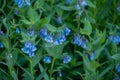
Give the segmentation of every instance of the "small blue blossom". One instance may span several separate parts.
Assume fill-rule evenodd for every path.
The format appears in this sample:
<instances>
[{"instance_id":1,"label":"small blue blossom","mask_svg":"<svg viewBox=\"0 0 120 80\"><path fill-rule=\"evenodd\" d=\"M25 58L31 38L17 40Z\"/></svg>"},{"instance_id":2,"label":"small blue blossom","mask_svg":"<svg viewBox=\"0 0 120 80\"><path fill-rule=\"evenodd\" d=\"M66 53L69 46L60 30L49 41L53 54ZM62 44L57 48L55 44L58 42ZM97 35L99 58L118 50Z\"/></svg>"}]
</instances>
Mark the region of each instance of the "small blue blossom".
<instances>
[{"instance_id":1,"label":"small blue blossom","mask_svg":"<svg viewBox=\"0 0 120 80\"><path fill-rule=\"evenodd\" d=\"M55 45L58 45L63 43L66 39L67 38L63 35L60 35L54 42Z\"/></svg>"},{"instance_id":2,"label":"small blue blossom","mask_svg":"<svg viewBox=\"0 0 120 80\"><path fill-rule=\"evenodd\" d=\"M118 79L120 78L116 77L112 80L120 80Z\"/></svg>"},{"instance_id":3,"label":"small blue blossom","mask_svg":"<svg viewBox=\"0 0 120 80\"><path fill-rule=\"evenodd\" d=\"M66 55L63 60L63 63L67 64L68 63L71 61L71 57L68 55Z\"/></svg>"},{"instance_id":4,"label":"small blue blossom","mask_svg":"<svg viewBox=\"0 0 120 80\"><path fill-rule=\"evenodd\" d=\"M38 50L37 49L35 45L28 41L29 42L26 42L24 46L21 50L25 53L29 55L29 57L33 57L34 55L34 51Z\"/></svg>"},{"instance_id":5,"label":"small blue blossom","mask_svg":"<svg viewBox=\"0 0 120 80\"><path fill-rule=\"evenodd\" d=\"M86 48L87 44L86 46L87 42L87 38L86 40L84 37L79 37L78 35L74 35L74 44L75 44L82 47L82 48Z\"/></svg>"},{"instance_id":6,"label":"small blue blossom","mask_svg":"<svg viewBox=\"0 0 120 80\"><path fill-rule=\"evenodd\" d=\"M66 0L66 4L70 4L71 0Z\"/></svg>"},{"instance_id":7,"label":"small blue blossom","mask_svg":"<svg viewBox=\"0 0 120 80\"><path fill-rule=\"evenodd\" d=\"M15 15L18 15L19 11L18 9L15 9L14 12Z\"/></svg>"},{"instance_id":8,"label":"small blue blossom","mask_svg":"<svg viewBox=\"0 0 120 80\"><path fill-rule=\"evenodd\" d=\"M116 71L120 73L120 64L117 64L116 67Z\"/></svg>"},{"instance_id":9,"label":"small blue blossom","mask_svg":"<svg viewBox=\"0 0 120 80\"><path fill-rule=\"evenodd\" d=\"M15 4L17 4L19 8L22 8L26 6L30 6L30 0L14 0Z\"/></svg>"},{"instance_id":10,"label":"small blue blossom","mask_svg":"<svg viewBox=\"0 0 120 80\"><path fill-rule=\"evenodd\" d=\"M78 10L82 9L81 8L79 4L76 4L76 9Z\"/></svg>"},{"instance_id":11,"label":"small blue blossom","mask_svg":"<svg viewBox=\"0 0 120 80\"><path fill-rule=\"evenodd\" d=\"M86 48L87 40L86 39L82 39L81 46L82 48Z\"/></svg>"},{"instance_id":12,"label":"small blue blossom","mask_svg":"<svg viewBox=\"0 0 120 80\"><path fill-rule=\"evenodd\" d=\"M90 57L90 60L94 60L95 56L95 54L93 50Z\"/></svg>"},{"instance_id":13,"label":"small blue blossom","mask_svg":"<svg viewBox=\"0 0 120 80\"><path fill-rule=\"evenodd\" d=\"M87 4L85 0L81 0L80 4L81 2L81 6L86 6Z\"/></svg>"},{"instance_id":14,"label":"small blue blossom","mask_svg":"<svg viewBox=\"0 0 120 80\"><path fill-rule=\"evenodd\" d=\"M62 77L62 72L60 70L58 73L59 78L60 77Z\"/></svg>"},{"instance_id":15,"label":"small blue blossom","mask_svg":"<svg viewBox=\"0 0 120 80\"><path fill-rule=\"evenodd\" d=\"M42 28L39 33L42 38L45 38L48 34L48 32L46 28Z\"/></svg>"},{"instance_id":16,"label":"small blue blossom","mask_svg":"<svg viewBox=\"0 0 120 80\"><path fill-rule=\"evenodd\" d=\"M118 45L120 42L120 36L116 36L110 35L109 38L110 42L113 42Z\"/></svg>"},{"instance_id":17,"label":"small blue blossom","mask_svg":"<svg viewBox=\"0 0 120 80\"><path fill-rule=\"evenodd\" d=\"M71 30L67 27L65 27L62 32L63 35L68 36Z\"/></svg>"},{"instance_id":18,"label":"small blue blossom","mask_svg":"<svg viewBox=\"0 0 120 80\"><path fill-rule=\"evenodd\" d=\"M3 31L0 30L0 35L4 35Z\"/></svg>"},{"instance_id":19,"label":"small blue blossom","mask_svg":"<svg viewBox=\"0 0 120 80\"><path fill-rule=\"evenodd\" d=\"M51 63L51 57L49 56L45 56L43 59L44 62L47 63Z\"/></svg>"},{"instance_id":20,"label":"small blue blossom","mask_svg":"<svg viewBox=\"0 0 120 80\"><path fill-rule=\"evenodd\" d=\"M3 43L0 42L0 48L3 48L4 47Z\"/></svg>"},{"instance_id":21,"label":"small blue blossom","mask_svg":"<svg viewBox=\"0 0 120 80\"><path fill-rule=\"evenodd\" d=\"M34 30L30 30L29 33L30 37L33 37L34 35Z\"/></svg>"},{"instance_id":22,"label":"small blue blossom","mask_svg":"<svg viewBox=\"0 0 120 80\"><path fill-rule=\"evenodd\" d=\"M117 8L118 12L120 12L120 4Z\"/></svg>"},{"instance_id":23,"label":"small blue blossom","mask_svg":"<svg viewBox=\"0 0 120 80\"><path fill-rule=\"evenodd\" d=\"M61 24L62 23L62 19L61 16L58 16L57 18L57 22Z\"/></svg>"},{"instance_id":24,"label":"small blue blossom","mask_svg":"<svg viewBox=\"0 0 120 80\"><path fill-rule=\"evenodd\" d=\"M47 42L53 43L51 42L53 42L53 38L52 35L48 35L43 39Z\"/></svg>"},{"instance_id":25,"label":"small blue blossom","mask_svg":"<svg viewBox=\"0 0 120 80\"><path fill-rule=\"evenodd\" d=\"M16 28L16 33L20 33L20 29L18 28Z\"/></svg>"}]
</instances>

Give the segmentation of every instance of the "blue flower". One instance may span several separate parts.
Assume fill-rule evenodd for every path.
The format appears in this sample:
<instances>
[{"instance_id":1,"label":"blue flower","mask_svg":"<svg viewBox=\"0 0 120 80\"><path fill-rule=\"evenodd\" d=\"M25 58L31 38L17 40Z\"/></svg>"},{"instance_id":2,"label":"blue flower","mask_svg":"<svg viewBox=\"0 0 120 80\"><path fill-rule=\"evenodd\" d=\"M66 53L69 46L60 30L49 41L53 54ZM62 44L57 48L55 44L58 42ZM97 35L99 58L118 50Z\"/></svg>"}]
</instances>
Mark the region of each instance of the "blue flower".
<instances>
[{"instance_id":1,"label":"blue flower","mask_svg":"<svg viewBox=\"0 0 120 80\"><path fill-rule=\"evenodd\" d=\"M0 30L0 35L4 35L3 31Z\"/></svg>"},{"instance_id":2,"label":"blue flower","mask_svg":"<svg viewBox=\"0 0 120 80\"><path fill-rule=\"evenodd\" d=\"M90 60L94 60L95 56L95 54L93 50L90 57Z\"/></svg>"},{"instance_id":3,"label":"blue flower","mask_svg":"<svg viewBox=\"0 0 120 80\"><path fill-rule=\"evenodd\" d=\"M3 48L4 47L3 43L0 42L0 48Z\"/></svg>"},{"instance_id":4,"label":"blue flower","mask_svg":"<svg viewBox=\"0 0 120 80\"><path fill-rule=\"evenodd\" d=\"M51 57L49 56L45 56L43 59L44 62L47 63L51 63Z\"/></svg>"},{"instance_id":5,"label":"blue flower","mask_svg":"<svg viewBox=\"0 0 120 80\"><path fill-rule=\"evenodd\" d=\"M66 39L67 38L63 35L60 35L54 42L55 45L58 45L63 43Z\"/></svg>"},{"instance_id":6,"label":"blue flower","mask_svg":"<svg viewBox=\"0 0 120 80\"><path fill-rule=\"evenodd\" d=\"M47 42L53 43L51 42L53 42L53 38L52 35L48 35L43 39Z\"/></svg>"},{"instance_id":7,"label":"blue flower","mask_svg":"<svg viewBox=\"0 0 120 80\"><path fill-rule=\"evenodd\" d=\"M45 38L48 34L48 32L46 28L42 28L39 33L42 38Z\"/></svg>"},{"instance_id":8,"label":"blue flower","mask_svg":"<svg viewBox=\"0 0 120 80\"><path fill-rule=\"evenodd\" d=\"M62 22L61 16L58 16L57 18L57 22L61 24Z\"/></svg>"},{"instance_id":9,"label":"blue flower","mask_svg":"<svg viewBox=\"0 0 120 80\"><path fill-rule=\"evenodd\" d=\"M62 72L60 70L58 73L59 78L60 77L62 77Z\"/></svg>"},{"instance_id":10,"label":"blue flower","mask_svg":"<svg viewBox=\"0 0 120 80\"><path fill-rule=\"evenodd\" d=\"M110 42L113 42L118 45L120 42L120 36L116 36L110 35L109 38Z\"/></svg>"},{"instance_id":11,"label":"blue flower","mask_svg":"<svg viewBox=\"0 0 120 80\"><path fill-rule=\"evenodd\" d=\"M112 80L120 80L118 79L120 78L116 77Z\"/></svg>"},{"instance_id":12,"label":"blue flower","mask_svg":"<svg viewBox=\"0 0 120 80\"><path fill-rule=\"evenodd\" d=\"M117 8L118 12L120 12L120 4Z\"/></svg>"},{"instance_id":13,"label":"blue flower","mask_svg":"<svg viewBox=\"0 0 120 80\"><path fill-rule=\"evenodd\" d=\"M65 27L62 32L63 35L68 36L70 32L70 29L67 27Z\"/></svg>"},{"instance_id":14,"label":"blue flower","mask_svg":"<svg viewBox=\"0 0 120 80\"><path fill-rule=\"evenodd\" d=\"M116 67L117 72L119 72L120 74L120 64L117 64Z\"/></svg>"},{"instance_id":15,"label":"blue flower","mask_svg":"<svg viewBox=\"0 0 120 80\"><path fill-rule=\"evenodd\" d=\"M19 28L16 28L16 33L20 33L20 32Z\"/></svg>"},{"instance_id":16,"label":"blue flower","mask_svg":"<svg viewBox=\"0 0 120 80\"><path fill-rule=\"evenodd\" d=\"M86 48L87 44L86 46L87 42L87 38L86 40L84 37L79 37L78 35L74 35L74 44L75 44L82 47L82 48Z\"/></svg>"},{"instance_id":17,"label":"blue flower","mask_svg":"<svg viewBox=\"0 0 120 80\"><path fill-rule=\"evenodd\" d=\"M35 45L28 41L29 42L26 42L24 46L21 50L25 53L29 55L29 57L33 57L34 55L34 53L37 49Z\"/></svg>"},{"instance_id":18,"label":"blue flower","mask_svg":"<svg viewBox=\"0 0 120 80\"><path fill-rule=\"evenodd\" d=\"M79 4L76 4L76 9L78 10L82 9L81 8Z\"/></svg>"},{"instance_id":19,"label":"blue flower","mask_svg":"<svg viewBox=\"0 0 120 80\"><path fill-rule=\"evenodd\" d=\"M68 63L71 61L71 57L68 55L66 55L63 60L63 63L67 64Z\"/></svg>"},{"instance_id":20,"label":"blue flower","mask_svg":"<svg viewBox=\"0 0 120 80\"><path fill-rule=\"evenodd\" d=\"M34 30L30 30L29 33L30 37L34 36Z\"/></svg>"},{"instance_id":21,"label":"blue flower","mask_svg":"<svg viewBox=\"0 0 120 80\"><path fill-rule=\"evenodd\" d=\"M17 9L15 9L14 12L15 15L18 15L19 14L19 10Z\"/></svg>"},{"instance_id":22,"label":"blue flower","mask_svg":"<svg viewBox=\"0 0 120 80\"><path fill-rule=\"evenodd\" d=\"M71 0L66 0L66 4L70 4Z\"/></svg>"},{"instance_id":23,"label":"blue flower","mask_svg":"<svg viewBox=\"0 0 120 80\"><path fill-rule=\"evenodd\" d=\"M82 48L86 48L87 40L86 39L82 39L81 46Z\"/></svg>"},{"instance_id":24,"label":"blue flower","mask_svg":"<svg viewBox=\"0 0 120 80\"><path fill-rule=\"evenodd\" d=\"M26 6L30 6L30 0L14 0L15 4L17 4L19 8L25 7Z\"/></svg>"},{"instance_id":25,"label":"blue flower","mask_svg":"<svg viewBox=\"0 0 120 80\"><path fill-rule=\"evenodd\" d=\"M81 6L86 6L87 5L86 1L82 0L81 0L80 4L81 2Z\"/></svg>"}]
</instances>

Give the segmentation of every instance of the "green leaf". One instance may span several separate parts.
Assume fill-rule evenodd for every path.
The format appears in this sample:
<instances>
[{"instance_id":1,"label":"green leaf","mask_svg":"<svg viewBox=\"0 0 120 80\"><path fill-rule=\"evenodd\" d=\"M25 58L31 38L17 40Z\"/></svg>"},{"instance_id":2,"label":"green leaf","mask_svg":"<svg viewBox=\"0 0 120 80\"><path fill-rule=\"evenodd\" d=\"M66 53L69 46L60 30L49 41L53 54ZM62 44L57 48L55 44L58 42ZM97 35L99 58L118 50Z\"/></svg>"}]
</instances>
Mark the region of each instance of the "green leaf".
<instances>
[{"instance_id":1,"label":"green leaf","mask_svg":"<svg viewBox=\"0 0 120 80\"><path fill-rule=\"evenodd\" d=\"M81 29L80 33L81 32L82 34L89 35L92 33L92 27L90 23L86 18L84 22L86 23L84 23L84 27L85 28Z\"/></svg>"},{"instance_id":2,"label":"green leaf","mask_svg":"<svg viewBox=\"0 0 120 80\"><path fill-rule=\"evenodd\" d=\"M61 4L60 4L56 6L64 10L69 11L75 10L75 6L65 6Z\"/></svg>"},{"instance_id":3,"label":"green leaf","mask_svg":"<svg viewBox=\"0 0 120 80\"><path fill-rule=\"evenodd\" d=\"M58 29L54 26L50 24L46 24L44 25L49 31L54 32L58 31L56 30Z\"/></svg>"},{"instance_id":4,"label":"green leaf","mask_svg":"<svg viewBox=\"0 0 120 80\"><path fill-rule=\"evenodd\" d=\"M44 72L44 69L40 63L39 64L39 68L41 72ZM45 73L44 78L44 80L49 80L49 78L47 74L48 73Z\"/></svg>"},{"instance_id":5,"label":"green leaf","mask_svg":"<svg viewBox=\"0 0 120 80\"><path fill-rule=\"evenodd\" d=\"M96 8L96 7L91 1L87 0L85 0L88 6L93 7L91 8Z\"/></svg>"},{"instance_id":6,"label":"green leaf","mask_svg":"<svg viewBox=\"0 0 120 80\"><path fill-rule=\"evenodd\" d=\"M42 57L42 49L39 49L37 53L36 51L36 55L33 57L32 61L33 65L33 67L37 64L38 64Z\"/></svg>"},{"instance_id":7,"label":"green leaf","mask_svg":"<svg viewBox=\"0 0 120 80\"><path fill-rule=\"evenodd\" d=\"M111 58L117 61L120 61L120 54L119 53L112 55L112 57Z\"/></svg>"},{"instance_id":8,"label":"green leaf","mask_svg":"<svg viewBox=\"0 0 120 80\"><path fill-rule=\"evenodd\" d=\"M10 46L8 41L10 40L8 40L4 37L1 38L3 44L5 47L6 48L9 50Z\"/></svg>"},{"instance_id":9,"label":"green leaf","mask_svg":"<svg viewBox=\"0 0 120 80\"><path fill-rule=\"evenodd\" d=\"M33 24L29 21L25 19L21 20L22 22L28 25L32 25Z\"/></svg>"},{"instance_id":10,"label":"green leaf","mask_svg":"<svg viewBox=\"0 0 120 80\"><path fill-rule=\"evenodd\" d=\"M110 66L108 67L99 74L97 78L99 79L100 78L104 76L112 67Z\"/></svg>"},{"instance_id":11,"label":"green leaf","mask_svg":"<svg viewBox=\"0 0 120 80\"><path fill-rule=\"evenodd\" d=\"M18 80L18 78L14 70L13 72L12 70L11 74L14 80Z\"/></svg>"}]
</instances>

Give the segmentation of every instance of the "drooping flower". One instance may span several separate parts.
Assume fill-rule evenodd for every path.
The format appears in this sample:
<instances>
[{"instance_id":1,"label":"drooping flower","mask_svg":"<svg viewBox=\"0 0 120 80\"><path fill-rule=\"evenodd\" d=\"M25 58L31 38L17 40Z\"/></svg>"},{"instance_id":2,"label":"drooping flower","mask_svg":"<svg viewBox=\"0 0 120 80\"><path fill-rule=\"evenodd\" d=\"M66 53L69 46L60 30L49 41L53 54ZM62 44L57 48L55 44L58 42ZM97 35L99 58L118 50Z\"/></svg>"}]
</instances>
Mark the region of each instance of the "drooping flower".
<instances>
[{"instance_id":1,"label":"drooping flower","mask_svg":"<svg viewBox=\"0 0 120 80\"><path fill-rule=\"evenodd\" d=\"M76 4L76 9L78 10L82 9L81 8L79 4Z\"/></svg>"},{"instance_id":2,"label":"drooping flower","mask_svg":"<svg viewBox=\"0 0 120 80\"><path fill-rule=\"evenodd\" d=\"M62 77L62 72L60 70L58 73L59 78L60 77Z\"/></svg>"},{"instance_id":3,"label":"drooping flower","mask_svg":"<svg viewBox=\"0 0 120 80\"><path fill-rule=\"evenodd\" d=\"M17 4L19 8L22 8L26 6L30 6L30 0L14 0L15 4Z\"/></svg>"},{"instance_id":4,"label":"drooping flower","mask_svg":"<svg viewBox=\"0 0 120 80\"><path fill-rule=\"evenodd\" d=\"M119 74L120 72L120 64L117 64L116 66L116 70Z\"/></svg>"},{"instance_id":5,"label":"drooping flower","mask_svg":"<svg viewBox=\"0 0 120 80\"><path fill-rule=\"evenodd\" d=\"M0 35L4 35L3 31L0 30Z\"/></svg>"},{"instance_id":6,"label":"drooping flower","mask_svg":"<svg viewBox=\"0 0 120 80\"><path fill-rule=\"evenodd\" d=\"M40 29L39 33L42 38L45 38L48 34L48 32L46 28L41 28L43 29Z\"/></svg>"},{"instance_id":7,"label":"drooping flower","mask_svg":"<svg viewBox=\"0 0 120 80\"><path fill-rule=\"evenodd\" d=\"M37 49L35 45L28 41L29 42L26 42L24 46L21 50L25 53L29 55L29 57L33 57L34 55L34 53Z\"/></svg>"},{"instance_id":8,"label":"drooping flower","mask_svg":"<svg viewBox=\"0 0 120 80\"><path fill-rule=\"evenodd\" d=\"M53 41L53 36L52 35L48 35L43 39L47 42L48 42L52 43Z\"/></svg>"},{"instance_id":9,"label":"drooping flower","mask_svg":"<svg viewBox=\"0 0 120 80\"><path fill-rule=\"evenodd\" d=\"M71 30L67 27L66 27L62 30L62 34L66 36L68 36Z\"/></svg>"},{"instance_id":10,"label":"drooping flower","mask_svg":"<svg viewBox=\"0 0 120 80\"><path fill-rule=\"evenodd\" d=\"M81 7L82 5L83 7L87 5L86 1L84 0L80 0Z\"/></svg>"},{"instance_id":11,"label":"drooping flower","mask_svg":"<svg viewBox=\"0 0 120 80\"><path fill-rule=\"evenodd\" d=\"M90 60L94 60L95 56L95 54L93 50L90 56Z\"/></svg>"},{"instance_id":12,"label":"drooping flower","mask_svg":"<svg viewBox=\"0 0 120 80\"><path fill-rule=\"evenodd\" d=\"M82 47L82 48L86 48L87 44L87 39L86 39L83 37L77 36L79 35L74 35L74 44L75 44Z\"/></svg>"},{"instance_id":13,"label":"drooping flower","mask_svg":"<svg viewBox=\"0 0 120 80\"><path fill-rule=\"evenodd\" d=\"M29 31L30 38L31 37L33 37L35 33L33 29Z\"/></svg>"},{"instance_id":14,"label":"drooping flower","mask_svg":"<svg viewBox=\"0 0 120 80\"><path fill-rule=\"evenodd\" d=\"M120 12L120 6L119 4L117 8L118 12Z\"/></svg>"},{"instance_id":15,"label":"drooping flower","mask_svg":"<svg viewBox=\"0 0 120 80\"><path fill-rule=\"evenodd\" d=\"M57 21L60 25L62 23L62 19L61 16L59 16L57 17Z\"/></svg>"},{"instance_id":16,"label":"drooping flower","mask_svg":"<svg viewBox=\"0 0 120 80\"><path fill-rule=\"evenodd\" d=\"M45 56L43 59L44 62L47 63L51 63L51 57L49 56Z\"/></svg>"},{"instance_id":17,"label":"drooping flower","mask_svg":"<svg viewBox=\"0 0 120 80\"><path fill-rule=\"evenodd\" d=\"M110 42L113 42L118 45L120 42L120 36L116 36L110 35L109 38Z\"/></svg>"},{"instance_id":18,"label":"drooping flower","mask_svg":"<svg viewBox=\"0 0 120 80\"><path fill-rule=\"evenodd\" d=\"M70 4L71 0L66 0L66 4Z\"/></svg>"},{"instance_id":19,"label":"drooping flower","mask_svg":"<svg viewBox=\"0 0 120 80\"><path fill-rule=\"evenodd\" d=\"M18 28L16 28L16 33L20 33L20 29Z\"/></svg>"},{"instance_id":20,"label":"drooping flower","mask_svg":"<svg viewBox=\"0 0 120 80\"><path fill-rule=\"evenodd\" d=\"M54 44L57 45L62 44L66 39L66 37L64 35L60 35L60 37L59 35L57 39L55 39Z\"/></svg>"},{"instance_id":21,"label":"drooping flower","mask_svg":"<svg viewBox=\"0 0 120 80\"><path fill-rule=\"evenodd\" d=\"M63 63L67 64L68 63L71 61L71 57L69 55L65 55L67 56L64 56L63 61Z\"/></svg>"},{"instance_id":22,"label":"drooping flower","mask_svg":"<svg viewBox=\"0 0 120 80\"><path fill-rule=\"evenodd\" d=\"M0 48L3 48L4 47L3 43L0 42Z\"/></svg>"}]
</instances>

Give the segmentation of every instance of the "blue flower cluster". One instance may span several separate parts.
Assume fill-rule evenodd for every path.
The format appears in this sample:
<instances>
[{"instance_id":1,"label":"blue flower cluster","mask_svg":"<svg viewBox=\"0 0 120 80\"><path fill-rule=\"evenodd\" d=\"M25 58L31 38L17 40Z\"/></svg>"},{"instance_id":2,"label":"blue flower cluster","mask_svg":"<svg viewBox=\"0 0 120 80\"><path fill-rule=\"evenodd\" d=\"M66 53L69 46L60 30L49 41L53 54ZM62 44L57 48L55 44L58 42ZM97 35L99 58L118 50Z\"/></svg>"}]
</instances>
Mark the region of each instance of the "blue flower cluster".
<instances>
[{"instance_id":1,"label":"blue flower cluster","mask_svg":"<svg viewBox=\"0 0 120 80\"><path fill-rule=\"evenodd\" d=\"M86 48L87 41L88 40L83 37L77 36L79 35L74 35L74 44L75 44L82 47L82 48Z\"/></svg>"},{"instance_id":2,"label":"blue flower cluster","mask_svg":"<svg viewBox=\"0 0 120 80\"><path fill-rule=\"evenodd\" d=\"M52 43L56 45L62 44L66 39L66 36L68 36L70 32L70 29L67 27L65 27L62 31L60 35L56 38L55 39L52 37L55 37L51 34L49 34L46 28L42 28L40 31L40 35L42 39L43 38L46 42Z\"/></svg>"},{"instance_id":3,"label":"blue flower cluster","mask_svg":"<svg viewBox=\"0 0 120 80\"><path fill-rule=\"evenodd\" d=\"M87 6L87 4L85 0L80 0L81 7L82 6Z\"/></svg>"},{"instance_id":4,"label":"blue flower cluster","mask_svg":"<svg viewBox=\"0 0 120 80\"><path fill-rule=\"evenodd\" d=\"M47 63L51 63L51 57L49 56L45 56L43 59L44 62Z\"/></svg>"},{"instance_id":5,"label":"blue flower cluster","mask_svg":"<svg viewBox=\"0 0 120 80\"><path fill-rule=\"evenodd\" d=\"M120 64L117 64L116 67L117 72L119 72L120 74Z\"/></svg>"},{"instance_id":6,"label":"blue flower cluster","mask_svg":"<svg viewBox=\"0 0 120 80\"><path fill-rule=\"evenodd\" d=\"M19 8L22 8L26 6L30 6L30 0L14 0L15 4L17 4Z\"/></svg>"},{"instance_id":7,"label":"blue flower cluster","mask_svg":"<svg viewBox=\"0 0 120 80\"><path fill-rule=\"evenodd\" d=\"M4 47L3 43L0 42L0 48L3 48Z\"/></svg>"},{"instance_id":8,"label":"blue flower cluster","mask_svg":"<svg viewBox=\"0 0 120 80\"><path fill-rule=\"evenodd\" d=\"M34 52L37 50L36 46L29 41L27 41L24 46L21 50L25 53L29 55L29 57L33 57L34 56Z\"/></svg>"},{"instance_id":9,"label":"blue flower cluster","mask_svg":"<svg viewBox=\"0 0 120 80\"><path fill-rule=\"evenodd\" d=\"M120 42L120 36L116 36L110 35L109 38L110 42L113 42L118 45Z\"/></svg>"},{"instance_id":10,"label":"blue flower cluster","mask_svg":"<svg viewBox=\"0 0 120 80\"><path fill-rule=\"evenodd\" d=\"M69 55L65 55L67 56L64 56L63 63L67 64L68 63L71 61L71 57Z\"/></svg>"}]
</instances>

